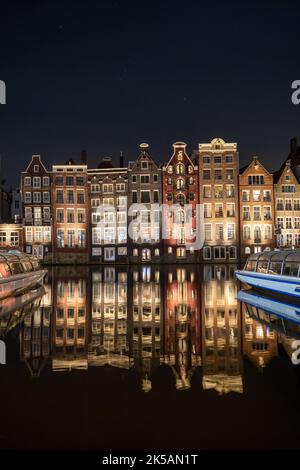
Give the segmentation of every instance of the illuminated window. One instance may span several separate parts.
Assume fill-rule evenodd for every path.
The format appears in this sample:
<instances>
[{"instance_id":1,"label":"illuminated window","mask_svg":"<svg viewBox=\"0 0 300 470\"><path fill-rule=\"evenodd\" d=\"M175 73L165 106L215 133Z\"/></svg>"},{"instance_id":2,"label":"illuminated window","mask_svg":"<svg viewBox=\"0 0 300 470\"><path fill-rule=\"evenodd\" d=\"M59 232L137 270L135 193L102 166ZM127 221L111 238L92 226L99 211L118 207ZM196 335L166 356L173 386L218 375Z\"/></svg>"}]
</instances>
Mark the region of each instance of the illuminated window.
<instances>
[{"instance_id":1,"label":"illuminated window","mask_svg":"<svg viewBox=\"0 0 300 470\"><path fill-rule=\"evenodd\" d=\"M78 209L77 214L78 223L85 223L85 209Z\"/></svg>"},{"instance_id":2,"label":"illuminated window","mask_svg":"<svg viewBox=\"0 0 300 470\"><path fill-rule=\"evenodd\" d=\"M73 230L68 230L67 233L67 246L70 248L74 248L75 246L75 231Z\"/></svg>"},{"instance_id":3,"label":"illuminated window","mask_svg":"<svg viewBox=\"0 0 300 470\"><path fill-rule=\"evenodd\" d=\"M92 229L92 243L95 245L100 245L101 243L101 229L97 227Z\"/></svg>"},{"instance_id":4,"label":"illuminated window","mask_svg":"<svg viewBox=\"0 0 300 470\"><path fill-rule=\"evenodd\" d=\"M185 186L185 182L183 178L178 178L176 181L176 188L179 189L183 189Z\"/></svg>"},{"instance_id":5,"label":"illuminated window","mask_svg":"<svg viewBox=\"0 0 300 470\"><path fill-rule=\"evenodd\" d=\"M183 247L178 247L176 250L176 256L179 258L185 257L186 255L186 249Z\"/></svg>"},{"instance_id":6,"label":"illuminated window","mask_svg":"<svg viewBox=\"0 0 300 470\"><path fill-rule=\"evenodd\" d=\"M33 192L33 203L36 204L40 204L41 202L41 193L39 192Z\"/></svg>"},{"instance_id":7,"label":"illuminated window","mask_svg":"<svg viewBox=\"0 0 300 470\"><path fill-rule=\"evenodd\" d=\"M31 202L31 192L25 192L25 203L30 204Z\"/></svg>"},{"instance_id":8,"label":"illuminated window","mask_svg":"<svg viewBox=\"0 0 300 470\"><path fill-rule=\"evenodd\" d=\"M185 172L185 166L181 163L180 163L176 165L176 174L184 174Z\"/></svg>"},{"instance_id":9,"label":"illuminated window","mask_svg":"<svg viewBox=\"0 0 300 470\"><path fill-rule=\"evenodd\" d=\"M78 239L78 247L80 248L84 248L85 246L85 230L83 229L78 229L77 235Z\"/></svg>"},{"instance_id":10,"label":"illuminated window","mask_svg":"<svg viewBox=\"0 0 300 470\"><path fill-rule=\"evenodd\" d=\"M36 188L41 188L41 178L39 177L33 177L33 187Z\"/></svg>"},{"instance_id":11,"label":"illuminated window","mask_svg":"<svg viewBox=\"0 0 300 470\"><path fill-rule=\"evenodd\" d=\"M67 209L67 223L74 223L74 210L72 209Z\"/></svg>"},{"instance_id":12,"label":"illuminated window","mask_svg":"<svg viewBox=\"0 0 300 470\"><path fill-rule=\"evenodd\" d=\"M10 245L13 246L18 246L19 244L19 233L16 231L12 231L10 235Z\"/></svg>"}]
</instances>

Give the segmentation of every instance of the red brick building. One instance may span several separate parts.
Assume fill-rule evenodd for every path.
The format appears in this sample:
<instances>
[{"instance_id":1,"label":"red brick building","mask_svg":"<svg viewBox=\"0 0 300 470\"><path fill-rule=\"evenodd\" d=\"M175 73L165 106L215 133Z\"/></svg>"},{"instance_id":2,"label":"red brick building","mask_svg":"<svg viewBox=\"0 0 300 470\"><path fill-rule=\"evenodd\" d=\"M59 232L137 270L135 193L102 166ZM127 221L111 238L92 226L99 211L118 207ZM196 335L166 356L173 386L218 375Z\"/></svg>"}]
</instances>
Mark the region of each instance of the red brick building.
<instances>
[{"instance_id":1,"label":"red brick building","mask_svg":"<svg viewBox=\"0 0 300 470\"><path fill-rule=\"evenodd\" d=\"M196 240L196 210L199 198L198 183L198 168L192 161L186 152L186 144L183 142L177 142L173 144L173 154L167 165L163 166L163 184L163 234L164 253L167 261L178 261L193 262L197 261L199 253L191 246Z\"/></svg>"},{"instance_id":2,"label":"red brick building","mask_svg":"<svg viewBox=\"0 0 300 470\"><path fill-rule=\"evenodd\" d=\"M88 239L89 229L89 202L87 178L87 165L83 162L79 164L75 164L73 160L69 160L65 165L54 165L52 170L53 178L52 192L53 210L53 262L70 263L80 263L88 261L89 253Z\"/></svg>"}]
</instances>

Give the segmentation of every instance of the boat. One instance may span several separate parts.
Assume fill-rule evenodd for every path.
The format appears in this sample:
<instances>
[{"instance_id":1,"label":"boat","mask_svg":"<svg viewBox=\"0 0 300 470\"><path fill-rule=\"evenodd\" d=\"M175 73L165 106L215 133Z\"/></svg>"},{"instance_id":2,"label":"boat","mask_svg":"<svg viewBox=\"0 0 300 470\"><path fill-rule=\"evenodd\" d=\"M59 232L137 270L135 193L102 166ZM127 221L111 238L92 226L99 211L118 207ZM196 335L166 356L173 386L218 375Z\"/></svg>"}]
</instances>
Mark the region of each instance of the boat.
<instances>
[{"instance_id":1,"label":"boat","mask_svg":"<svg viewBox=\"0 0 300 470\"><path fill-rule=\"evenodd\" d=\"M0 299L12 296L23 292L28 289L42 285L45 276L48 270L43 269L39 260L32 256L25 254L14 252L0 252Z\"/></svg>"},{"instance_id":2,"label":"boat","mask_svg":"<svg viewBox=\"0 0 300 470\"><path fill-rule=\"evenodd\" d=\"M239 270L235 271L236 277L243 283L256 289L265 291L272 292L278 295L300 299L300 249L292 249L290 250L285 250L265 251L250 255L243 270Z\"/></svg>"},{"instance_id":3,"label":"boat","mask_svg":"<svg viewBox=\"0 0 300 470\"><path fill-rule=\"evenodd\" d=\"M28 304L32 304L36 299L41 299L45 293L45 287L42 285L36 287L38 288L29 289L24 292L14 296L6 297L0 301L0 325L2 319L11 315L15 317L18 312L22 311L25 306L26 308Z\"/></svg>"},{"instance_id":4,"label":"boat","mask_svg":"<svg viewBox=\"0 0 300 470\"><path fill-rule=\"evenodd\" d=\"M261 294L252 290L239 290L237 298L239 302L244 303L250 316L260 321L268 322L271 324L276 323L278 319L285 320L289 323L294 323L300 326L300 306L297 302L296 304L287 302L282 299Z\"/></svg>"}]
</instances>

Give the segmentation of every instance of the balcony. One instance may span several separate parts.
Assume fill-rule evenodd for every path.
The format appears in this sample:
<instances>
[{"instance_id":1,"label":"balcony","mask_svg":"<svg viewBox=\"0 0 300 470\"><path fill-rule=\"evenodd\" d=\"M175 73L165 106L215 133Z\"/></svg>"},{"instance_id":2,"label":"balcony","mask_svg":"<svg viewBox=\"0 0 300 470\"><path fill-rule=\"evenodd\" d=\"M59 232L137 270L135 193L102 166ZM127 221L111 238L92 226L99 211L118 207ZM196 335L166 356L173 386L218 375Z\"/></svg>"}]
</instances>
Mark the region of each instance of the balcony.
<instances>
[{"instance_id":1,"label":"balcony","mask_svg":"<svg viewBox=\"0 0 300 470\"><path fill-rule=\"evenodd\" d=\"M215 198L218 199L223 199L223 192L216 192L215 194Z\"/></svg>"},{"instance_id":2,"label":"balcony","mask_svg":"<svg viewBox=\"0 0 300 470\"><path fill-rule=\"evenodd\" d=\"M215 213L215 217L218 218L223 218L223 211L219 211Z\"/></svg>"},{"instance_id":3,"label":"balcony","mask_svg":"<svg viewBox=\"0 0 300 470\"><path fill-rule=\"evenodd\" d=\"M261 243L261 237L258 237L254 238L254 243L256 244Z\"/></svg>"}]
</instances>

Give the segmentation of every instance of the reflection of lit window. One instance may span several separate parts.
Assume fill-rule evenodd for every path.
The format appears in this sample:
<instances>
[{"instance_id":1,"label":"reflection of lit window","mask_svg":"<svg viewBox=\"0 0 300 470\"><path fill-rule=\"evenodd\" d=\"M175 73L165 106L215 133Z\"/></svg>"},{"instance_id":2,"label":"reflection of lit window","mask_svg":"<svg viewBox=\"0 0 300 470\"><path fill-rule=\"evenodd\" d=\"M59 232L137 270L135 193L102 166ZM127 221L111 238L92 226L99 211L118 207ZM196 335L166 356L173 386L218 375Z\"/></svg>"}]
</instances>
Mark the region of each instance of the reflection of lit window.
<instances>
[{"instance_id":1,"label":"reflection of lit window","mask_svg":"<svg viewBox=\"0 0 300 470\"><path fill-rule=\"evenodd\" d=\"M256 328L256 337L258 338L262 338L264 337L263 326L260 324L258 324Z\"/></svg>"}]
</instances>

